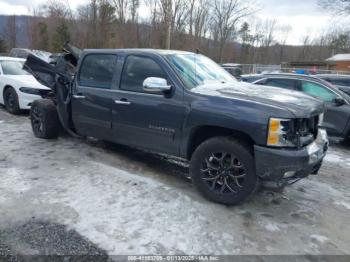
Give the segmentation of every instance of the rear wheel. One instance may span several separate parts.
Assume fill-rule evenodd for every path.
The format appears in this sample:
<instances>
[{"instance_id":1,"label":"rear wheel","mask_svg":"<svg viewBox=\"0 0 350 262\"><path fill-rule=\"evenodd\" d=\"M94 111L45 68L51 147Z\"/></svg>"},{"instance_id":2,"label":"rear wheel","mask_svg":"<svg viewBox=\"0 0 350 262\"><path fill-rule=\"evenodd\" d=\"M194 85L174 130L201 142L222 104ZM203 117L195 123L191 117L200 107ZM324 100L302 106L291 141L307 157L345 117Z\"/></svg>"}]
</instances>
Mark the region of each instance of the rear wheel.
<instances>
[{"instance_id":1,"label":"rear wheel","mask_svg":"<svg viewBox=\"0 0 350 262\"><path fill-rule=\"evenodd\" d=\"M42 100L37 100L33 102L31 107L30 114L32 128L33 132L36 137L46 139L50 139L57 138L59 134L60 129L60 125L56 107L54 103L50 100L46 99L40 99Z\"/></svg>"},{"instance_id":2,"label":"rear wheel","mask_svg":"<svg viewBox=\"0 0 350 262\"><path fill-rule=\"evenodd\" d=\"M203 196L212 201L228 205L236 205L247 199L251 195L255 192L258 184L258 179L255 172L254 158L248 145L239 142L229 137L215 137L203 142L194 152L191 160L190 169L191 177L196 188L201 192Z\"/></svg>"},{"instance_id":3,"label":"rear wheel","mask_svg":"<svg viewBox=\"0 0 350 262\"><path fill-rule=\"evenodd\" d=\"M4 95L4 101L5 107L8 112L12 114L18 114L21 112L19 104L18 96L16 92L12 87L9 87L5 90Z\"/></svg>"}]
</instances>

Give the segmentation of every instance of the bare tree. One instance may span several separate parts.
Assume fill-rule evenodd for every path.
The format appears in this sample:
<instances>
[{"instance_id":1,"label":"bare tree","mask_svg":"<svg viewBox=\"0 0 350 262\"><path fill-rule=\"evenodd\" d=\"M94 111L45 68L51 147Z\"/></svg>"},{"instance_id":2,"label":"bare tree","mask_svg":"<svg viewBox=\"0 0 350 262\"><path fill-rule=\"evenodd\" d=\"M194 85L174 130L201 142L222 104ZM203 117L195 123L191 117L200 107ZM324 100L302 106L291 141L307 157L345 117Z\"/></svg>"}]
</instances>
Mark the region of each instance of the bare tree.
<instances>
[{"instance_id":1,"label":"bare tree","mask_svg":"<svg viewBox=\"0 0 350 262\"><path fill-rule=\"evenodd\" d=\"M116 8L117 20L118 20L120 24L125 24L127 20L127 17L129 8L130 0L112 0L114 4L115 10Z\"/></svg>"},{"instance_id":2,"label":"bare tree","mask_svg":"<svg viewBox=\"0 0 350 262\"><path fill-rule=\"evenodd\" d=\"M217 58L219 62L222 62L224 48L226 47L226 44L229 39L233 39L237 24L242 18L248 16L252 11L247 4L240 0L214 0L212 8L212 32L214 40L218 43L218 56Z\"/></svg>"},{"instance_id":3,"label":"bare tree","mask_svg":"<svg viewBox=\"0 0 350 262\"><path fill-rule=\"evenodd\" d=\"M12 48L17 46L17 33L16 16L14 15L10 16L9 16L6 24L5 31L5 38L9 47Z\"/></svg>"},{"instance_id":4,"label":"bare tree","mask_svg":"<svg viewBox=\"0 0 350 262\"><path fill-rule=\"evenodd\" d=\"M193 50L201 47L201 38L204 37L209 27L210 19L209 13L210 11L208 7L210 4L210 0L191 0L189 5L188 22L190 41L191 49Z\"/></svg>"},{"instance_id":5,"label":"bare tree","mask_svg":"<svg viewBox=\"0 0 350 262\"><path fill-rule=\"evenodd\" d=\"M164 27L164 31L163 32L165 41L164 42L164 46L166 49L170 49L171 45L171 40L172 22L173 18L172 14L173 6L173 0L159 0L162 14L162 22Z\"/></svg>"},{"instance_id":6,"label":"bare tree","mask_svg":"<svg viewBox=\"0 0 350 262\"><path fill-rule=\"evenodd\" d=\"M288 39L292 30L292 27L289 25L283 25L278 28L279 41L278 39L280 49L279 56L279 60L282 61L283 61L285 53L286 45Z\"/></svg>"},{"instance_id":7,"label":"bare tree","mask_svg":"<svg viewBox=\"0 0 350 262\"><path fill-rule=\"evenodd\" d=\"M131 20L132 24L136 24L138 21L138 9L140 6L140 0L129 0L131 1L130 4L130 8Z\"/></svg>"},{"instance_id":8,"label":"bare tree","mask_svg":"<svg viewBox=\"0 0 350 262\"><path fill-rule=\"evenodd\" d=\"M350 14L350 0L318 0L319 5L324 8L332 11L336 14L338 15L342 15L349 16Z\"/></svg>"}]
</instances>

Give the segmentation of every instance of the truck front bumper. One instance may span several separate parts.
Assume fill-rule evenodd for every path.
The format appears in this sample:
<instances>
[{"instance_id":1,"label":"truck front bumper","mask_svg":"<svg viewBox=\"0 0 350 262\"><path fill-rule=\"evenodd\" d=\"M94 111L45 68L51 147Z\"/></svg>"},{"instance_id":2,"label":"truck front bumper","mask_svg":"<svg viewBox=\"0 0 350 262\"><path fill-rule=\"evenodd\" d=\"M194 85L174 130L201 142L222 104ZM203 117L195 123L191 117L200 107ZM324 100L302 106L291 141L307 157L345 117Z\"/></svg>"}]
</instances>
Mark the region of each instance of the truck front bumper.
<instances>
[{"instance_id":1,"label":"truck front bumper","mask_svg":"<svg viewBox=\"0 0 350 262\"><path fill-rule=\"evenodd\" d=\"M325 156L328 149L329 143L326 130L319 129L316 140L311 144L301 149L280 149L257 146L254 147L255 152L256 170L257 175L263 180L268 181L286 181L303 178L311 174L317 174L322 164L323 159Z\"/></svg>"}]
</instances>

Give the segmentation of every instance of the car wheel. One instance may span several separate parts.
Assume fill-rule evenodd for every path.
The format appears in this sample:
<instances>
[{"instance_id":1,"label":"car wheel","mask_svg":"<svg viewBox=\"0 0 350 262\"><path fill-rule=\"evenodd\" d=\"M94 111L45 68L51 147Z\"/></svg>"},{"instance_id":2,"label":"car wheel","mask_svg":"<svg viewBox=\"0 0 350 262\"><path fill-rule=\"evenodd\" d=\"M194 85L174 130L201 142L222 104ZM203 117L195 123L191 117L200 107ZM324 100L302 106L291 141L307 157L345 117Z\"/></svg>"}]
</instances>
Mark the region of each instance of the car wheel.
<instances>
[{"instance_id":1,"label":"car wheel","mask_svg":"<svg viewBox=\"0 0 350 262\"><path fill-rule=\"evenodd\" d=\"M190 174L195 186L203 196L212 201L223 204L230 205L235 205L244 201L256 191L258 184L258 177L256 176L254 158L249 146L232 138L226 137L215 137L203 142L195 151L192 156L190 164Z\"/></svg>"},{"instance_id":2,"label":"car wheel","mask_svg":"<svg viewBox=\"0 0 350 262\"><path fill-rule=\"evenodd\" d=\"M21 111L19 105L18 95L17 94L15 90L11 87L10 87L6 89L4 93L4 101L5 107L8 112L12 114L19 114Z\"/></svg>"},{"instance_id":3,"label":"car wheel","mask_svg":"<svg viewBox=\"0 0 350 262\"><path fill-rule=\"evenodd\" d=\"M57 138L59 134L60 129L60 125L56 107L52 101L48 99L40 99L42 100L37 100L33 102L31 107L30 114L31 123L33 132L36 137L46 139L50 139Z\"/></svg>"}]
</instances>

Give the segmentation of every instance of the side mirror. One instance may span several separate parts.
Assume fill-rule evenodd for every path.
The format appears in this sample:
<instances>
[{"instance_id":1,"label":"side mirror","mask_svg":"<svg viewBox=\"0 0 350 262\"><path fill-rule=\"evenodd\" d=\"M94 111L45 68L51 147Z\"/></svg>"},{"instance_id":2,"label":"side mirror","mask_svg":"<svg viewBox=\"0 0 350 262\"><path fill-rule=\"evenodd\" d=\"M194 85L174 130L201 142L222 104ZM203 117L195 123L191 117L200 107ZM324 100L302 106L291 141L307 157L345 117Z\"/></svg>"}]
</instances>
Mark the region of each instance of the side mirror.
<instances>
[{"instance_id":1,"label":"side mirror","mask_svg":"<svg viewBox=\"0 0 350 262\"><path fill-rule=\"evenodd\" d=\"M148 77L150 78L146 78L143 83L143 90L148 93L157 94L162 94L171 91L171 86L167 84L167 80L162 78L152 77Z\"/></svg>"},{"instance_id":2,"label":"side mirror","mask_svg":"<svg viewBox=\"0 0 350 262\"><path fill-rule=\"evenodd\" d=\"M333 101L332 101L335 106L341 106L345 104L346 104L346 102L343 98L337 97L338 98L334 98Z\"/></svg>"}]
</instances>

